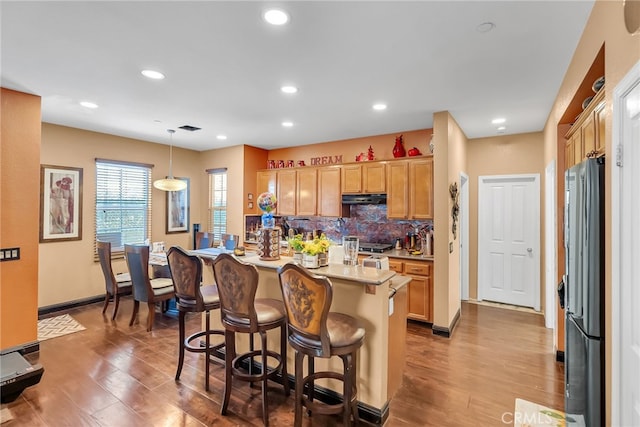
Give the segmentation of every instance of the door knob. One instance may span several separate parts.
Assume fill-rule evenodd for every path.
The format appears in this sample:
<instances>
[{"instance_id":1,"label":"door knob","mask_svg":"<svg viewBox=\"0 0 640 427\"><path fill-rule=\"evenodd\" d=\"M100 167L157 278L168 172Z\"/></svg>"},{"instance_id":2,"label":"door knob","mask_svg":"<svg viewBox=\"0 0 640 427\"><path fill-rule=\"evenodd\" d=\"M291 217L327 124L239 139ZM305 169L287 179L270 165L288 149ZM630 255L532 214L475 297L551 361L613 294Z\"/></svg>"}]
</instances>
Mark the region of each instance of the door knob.
<instances>
[{"instance_id":1,"label":"door knob","mask_svg":"<svg viewBox=\"0 0 640 427\"><path fill-rule=\"evenodd\" d=\"M527 252L531 253L532 252L532 248L527 248Z\"/></svg>"}]
</instances>

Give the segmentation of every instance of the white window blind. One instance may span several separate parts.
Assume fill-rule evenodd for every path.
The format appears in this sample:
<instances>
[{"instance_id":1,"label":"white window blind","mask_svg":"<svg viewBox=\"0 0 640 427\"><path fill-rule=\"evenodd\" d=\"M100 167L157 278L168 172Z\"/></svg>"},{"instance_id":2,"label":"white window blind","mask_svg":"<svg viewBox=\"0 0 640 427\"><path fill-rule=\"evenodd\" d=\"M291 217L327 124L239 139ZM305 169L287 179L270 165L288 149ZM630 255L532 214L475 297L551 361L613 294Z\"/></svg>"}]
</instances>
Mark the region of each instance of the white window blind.
<instances>
[{"instance_id":1,"label":"white window blind","mask_svg":"<svg viewBox=\"0 0 640 427\"><path fill-rule=\"evenodd\" d=\"M214 241L221 242L222 234L226 234L227 226L227 173L226 168L222 169L212 169L207 171L209 174L209 190L208 231L214 234Z\"/></svg>"},{"instance_id":2,"label":"white window blind","mask_svg":"<svg viewBox=\"0 0 640 427\"><path fill-rule=\"evenodd\" d=\"M96 159L96 199L95 222L96 240L107 241L111 242L112 256L114 257L123 255L125 244L142 243L151 237L151 165Z\"/></svg>"}]
</instances>

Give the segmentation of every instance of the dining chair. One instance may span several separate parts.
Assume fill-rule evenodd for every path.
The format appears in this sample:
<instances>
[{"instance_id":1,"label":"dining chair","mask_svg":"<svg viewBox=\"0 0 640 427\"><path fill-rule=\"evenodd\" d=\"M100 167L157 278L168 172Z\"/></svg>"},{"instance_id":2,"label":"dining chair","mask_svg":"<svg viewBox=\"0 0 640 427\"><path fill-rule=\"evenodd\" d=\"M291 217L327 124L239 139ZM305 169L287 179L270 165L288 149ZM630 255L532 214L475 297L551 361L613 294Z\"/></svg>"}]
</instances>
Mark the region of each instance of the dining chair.
<instances>
[{"instance_id":1,"label":"dining chair","mask_svg":"<svg viewBox=\"0 0 640 427\"><path fill-rule=\"evenodd\" d=\"M350 425L352 416L355 424L359 422L357 403L357 368L356 359L358 350L364 343L365 329L360 320L346 314L330 311L333 294L332 284L326 276L315 275L296 263L288 263L278 269L278 273L287 319L288 341L295 351L295 384L294 425L298 427L302 425L302 407L306 407L310 414L342 414L344 426ZM338 379L343 382L343 405L330 405L314 401L314 381L322 378ZM338 355L343 361L343 373L330 371L314 372L314 358L318 357L327 359ZM303 364L305 355L308 359L307 375L303 376ZM302 392L307 388L307 396Z\"/></svg>"},{"instance_id":2,"label":"dining chair","mask_svg":"<svg viewBox=\"0 0 640 427\"><path fill-rule=\"evenodd\" d=\"M268 413L267 380L272 379L281 373L285 394L289 396L289 385L287 369L286 321L284 307L280 300L255 298L258 285L258 270L254 265L243 263L230 254L223 253L217 256L213 263L213 271L219 294L221 310L221 320L225 330L225 389L220 414L226 414L232 388L233 377L245 381L262 383L263 424L267 427L269 422ZM253 350L252 345L247 353L236 355L235 333L248 333L251 339L255 332L261 336L261 350ZM267 331L280 328L280 354L267 349ZM247 372L239 367L244 362L248 362L251 368L254 358L260 356L261 368L259 373ZM269 357L278 363L272 369L267 364Z\"/></svg>"},{"instance_id":3,"label":"dining chair","mask_svg":"<svg viewBox=\"0 0 640 427\"><path fill-rule=\"evenodd\" d=\"M221 238L222 244L226 250L234 250L237 246L238 248L239 240L239 235L229 234L222 234Z\"/></svg>"},{"instance_id":4,"label":"dining chair","mask_svg":"<svg viewBox=\"0 0 640 427\"><path fill-rule=\"evenodd\" d=\"M169 278L158 278L150 279L149 274L149 246L144 244L140 245L131 245L127 244L125 247L125 254L133 286L134 307L129 326L132 326L137 316L140 302L146 302L148 306L147 331L151 331L153 325L155 313L155 306L157 302L165 302L175 297L173 281Z\"/></svg>"},{"instance_id":5,"label":"dining chair","mask_svg":"<svg viewBox=\"0 0 640 427\"><path fill-rule=\"evenodd\" d=\"M178 246L172 246L167 253L167 259L174 286L177 302L176 306L179 313L179 359L175 379L179 380L183 365L185 351L205 354L205 390L209 392L209 378L211 354L215 351L224 346L224 341L211 345L211 335L224 335L224 330L211 330L210 325L210 311L220 309L220 301L216 284L201 287L202 275L202 261L197 256L191 255ZM205 322L204 329L194 333L185 338L185 318L187 313L202 313L205 312ZM203 346L201 342L203 337L205 341Z\"/></svg>"},{"instance_id":6,"label":"dining chair","mask_svg":"<svg viewBox=\"0 0 640 427\"><path fill-rule=\"evenodd\" d=\"M214 246L214 234L209 232L196 232L195 241L195 249L204 249L209 248Z\"/></svg>"},{"instance_id":7,"label":"dining chair","mask_svg":"<svg viewBox=\"0 0 640 427\"><path fill-rule=\"evenodd\" d=\"M99 260L105 280L105 287L106 291L104 305L102 311L103 315L106 311L111 298L113 298L114 304L112 319L115 320L118 309L121 295L131 293L132 287L131 277L129 273L122 273L115 275L112 268L111 257L111 243L104 241L96 241L96 246Z\"/></svg>"}]
</instances>

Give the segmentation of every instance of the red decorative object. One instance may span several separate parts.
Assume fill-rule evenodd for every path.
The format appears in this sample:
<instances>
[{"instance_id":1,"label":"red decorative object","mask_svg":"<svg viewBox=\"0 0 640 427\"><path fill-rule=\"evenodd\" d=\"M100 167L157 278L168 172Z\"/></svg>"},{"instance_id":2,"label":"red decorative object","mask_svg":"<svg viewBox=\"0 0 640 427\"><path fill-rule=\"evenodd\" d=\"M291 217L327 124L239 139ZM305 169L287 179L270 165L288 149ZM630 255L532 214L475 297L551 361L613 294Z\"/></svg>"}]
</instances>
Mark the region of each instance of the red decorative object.
<instances>
[{"instance_id":1,"label":"red decorative object","mask_svg":"<svg viewBox=\"0 0 640 427\"><path fill-rule=\"evenodd\" d=\"M415 156L419 156L422 154L418 148L414 147L408 151L408 156L412 157Z\"/></svg>"},{"instance_id":2,"label":"red decorative object","mask_svg":"<svg viewBox=\"0 0 640 427\"><path fill-rule=\"evenodd\" d=\"M404 157L406 154L405 149L403 145L403 135L401 135L395 139L395 144L393 150L393 154L394 158Z\"/></svg>"},{"instance_id":3,"label":"red decorative object","mask_svg":"<svg viewBox=\"0 0 640 427\"><path fill-rule=\"evenodd\" d=\"M374 151L373 152L372 146L369 146L367 154L367 160L371 161L375 160Z\"/></svg>"},{"instance_id":4,"label":"red decorative object","mask_svg":"<svg viewBox=\"0 0 640 427\"><path fill-rule=\"evenodd\" d=\"M366 161L367 159L365 153L361 152L360 154L356 156L355 161L357 162Z\"/></svg>"}]
</instances>

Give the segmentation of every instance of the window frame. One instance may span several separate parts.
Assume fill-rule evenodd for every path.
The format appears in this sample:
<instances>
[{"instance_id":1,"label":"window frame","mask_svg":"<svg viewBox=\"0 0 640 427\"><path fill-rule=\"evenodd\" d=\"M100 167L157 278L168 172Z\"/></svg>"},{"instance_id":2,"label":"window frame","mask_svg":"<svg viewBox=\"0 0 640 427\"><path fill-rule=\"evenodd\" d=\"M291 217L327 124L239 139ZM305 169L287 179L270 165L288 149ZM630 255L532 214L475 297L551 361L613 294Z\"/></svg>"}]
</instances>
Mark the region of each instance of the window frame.
<instances>
[{"instance_id":1,"label":"window frame","mask_svg":"<svg viewBox=\"0 0 640 427\"><path fill-rule=\"evenodd\" d=\"M214 234L214 242L220 242L222 238L222 234L226 234L228 223L228 177L227 168L218 168L214 169L208 169L207 172L209 175L209 192L207 227L207 231ZM224 206L214 206L216 199L216 192L224 194ZM221 224L215 221L215 212L224 212L224 225ZM224 182L221 189L215 189L216 184L215 181L217 177L223 177Z\"/></svg>"}]
</instances>

